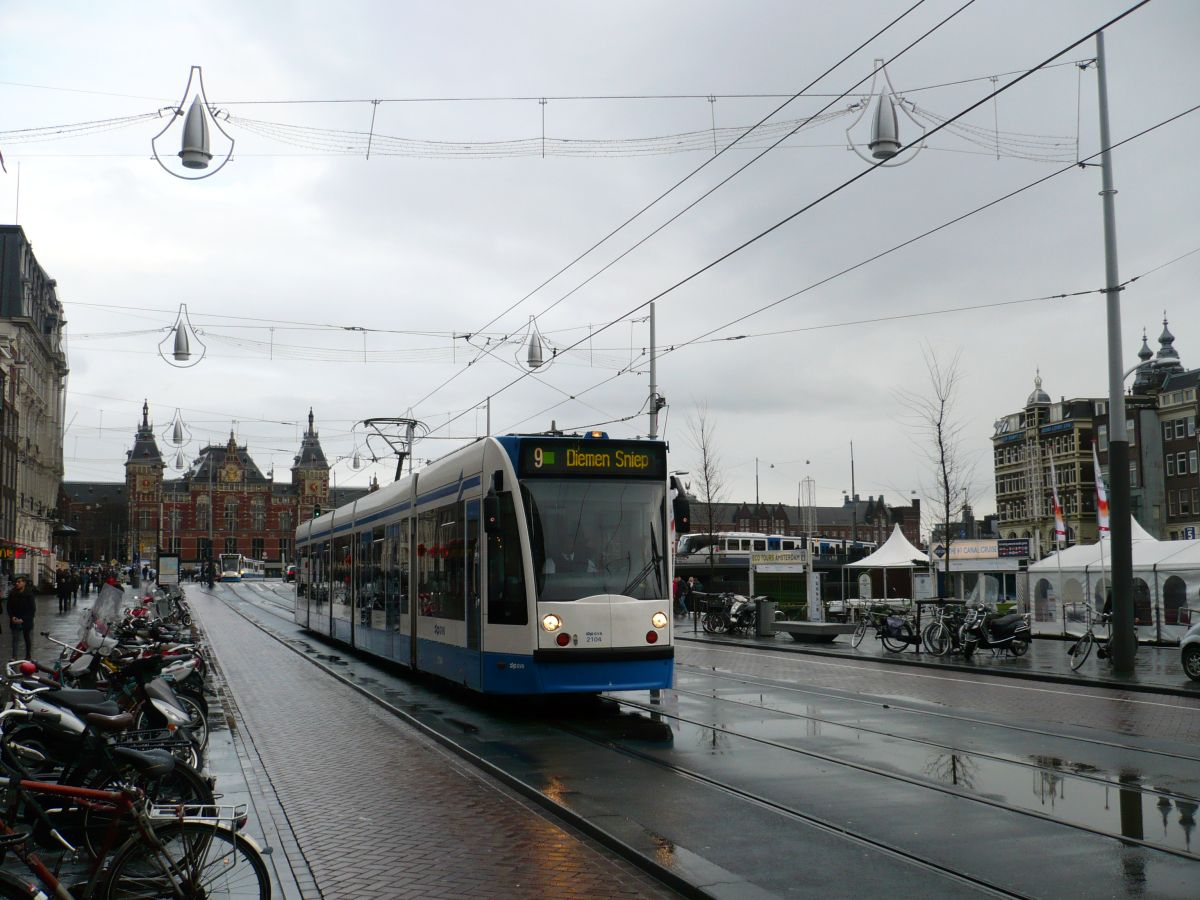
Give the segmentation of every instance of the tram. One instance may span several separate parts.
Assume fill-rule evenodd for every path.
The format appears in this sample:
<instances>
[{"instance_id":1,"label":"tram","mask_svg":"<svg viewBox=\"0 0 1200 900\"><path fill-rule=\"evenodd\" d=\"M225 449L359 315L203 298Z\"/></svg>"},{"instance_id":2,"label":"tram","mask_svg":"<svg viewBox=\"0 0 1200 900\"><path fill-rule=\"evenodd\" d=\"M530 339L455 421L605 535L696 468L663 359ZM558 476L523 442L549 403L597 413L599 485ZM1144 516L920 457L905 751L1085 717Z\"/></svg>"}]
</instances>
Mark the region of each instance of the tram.
<instances>
[{"instance_id":1,"label":"tram","mask_svg":"<svg viewBox=\"0 0 1200 900\"><path fill-rule=\"evenodd\" d=\"M671 518L665 444L655 440L615 440L595 431L588 435L513 435L483 438L388 486L307 522L297 529L296 623L366 653L487 693L508 694L582 693L671 687L674 656L671 608Z\"/></svg>"},{"instance_id":2,"label":"tram","mask_svg":"<svg viewBox=\"0 0 1200 900\"><path fill-rule=\"evenodd\" d=\"M218 580L222 582L238 582L242 581L243 559L241 553L220 553L218 560Z\"/></svg>"}]
</instances>

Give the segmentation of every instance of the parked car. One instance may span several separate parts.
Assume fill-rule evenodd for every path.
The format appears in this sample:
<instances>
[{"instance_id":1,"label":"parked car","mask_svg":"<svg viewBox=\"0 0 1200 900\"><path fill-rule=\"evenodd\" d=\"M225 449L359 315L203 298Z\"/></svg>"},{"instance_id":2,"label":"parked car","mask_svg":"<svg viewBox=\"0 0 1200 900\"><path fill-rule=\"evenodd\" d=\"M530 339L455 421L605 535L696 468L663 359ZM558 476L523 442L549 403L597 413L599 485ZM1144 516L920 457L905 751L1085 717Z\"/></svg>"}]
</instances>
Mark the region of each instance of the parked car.
<instances>
[{"instance_id":1,"label":"parked car","mask_svg":"<svg viewBox=\"0 0 1200 900\"><path fill-rule=\"evenodd\" d=\"M286 582L294 582L296 578L297 566L293 564L287 566L284 573L283 580Z\"/></svg>"},{"instance_id":2,"label":"parked car","mask_svg":"<svg viewBox=\"0 0 1200 900\"><path fill-rule=\"evenodd\" d=\"M1193 621L1193 623L1181 641L1181 660L1184 671L1192 680L1200 681L1200 621Z\"/></svg>"}]
</instances>

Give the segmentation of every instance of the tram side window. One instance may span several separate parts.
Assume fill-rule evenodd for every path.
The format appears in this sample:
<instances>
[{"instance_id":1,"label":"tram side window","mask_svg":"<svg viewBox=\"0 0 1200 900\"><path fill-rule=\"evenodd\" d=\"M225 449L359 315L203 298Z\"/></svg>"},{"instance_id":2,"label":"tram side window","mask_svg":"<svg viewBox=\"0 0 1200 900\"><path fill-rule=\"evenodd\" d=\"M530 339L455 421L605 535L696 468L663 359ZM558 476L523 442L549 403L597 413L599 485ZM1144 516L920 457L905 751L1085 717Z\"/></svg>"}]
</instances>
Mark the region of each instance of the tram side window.
<instances>
[{"instance_id":1,"label":"tram side window","mask_svg":"<svg viewBox=\"0 0 1200 900\"><path fill-rule=\"evenodd\" d=\"M332 603L337 604L349 604L351 600L352 552L352 539L349 535L335 540L333 545L332 594Z\"/></svg>"},{"instance_id":2,"label":"tram side window","mask_svg":"<svg viewBox=\"0 0 1200 900\"><path fill-rule=\"evenodd\" d=\"M487 619L490 624L524 625L528 623L527 602L523 563L517 526L514 502L511 493L501 493L499 497L500 516L497 530L488 536L487 573Z\"/></svg>"},{"instance_id":3,"label":"tram side window","mask_svg":"<svg viewBox=\"0 0 1200 900\"><path fill-rule=\"evenodd\" d=\"M465 616L466 569L464 545L465 511L461 502L418 515L418 594L420 605L419 612L422 616L462 620Z\"/></svg>"}]
</instances>

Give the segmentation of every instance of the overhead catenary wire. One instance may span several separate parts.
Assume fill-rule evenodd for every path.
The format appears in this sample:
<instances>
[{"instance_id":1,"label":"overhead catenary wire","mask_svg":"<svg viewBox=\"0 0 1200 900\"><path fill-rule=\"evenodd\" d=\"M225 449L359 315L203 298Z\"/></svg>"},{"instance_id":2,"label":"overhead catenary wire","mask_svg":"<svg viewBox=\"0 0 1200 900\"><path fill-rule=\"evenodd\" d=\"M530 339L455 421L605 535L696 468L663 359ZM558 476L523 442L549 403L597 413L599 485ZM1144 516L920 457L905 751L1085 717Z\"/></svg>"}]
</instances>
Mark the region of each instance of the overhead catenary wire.
<instances>
[{"instance_id":1,"label":"overhead catenary wire","mask_svg":"<svg viewBox=\"0 0 1200 900\"><path fill-rule=\"evenodd\" d=\"M714 154L644 206L530 291L488 321L482 328L487 328L529 299L592 253L714 162L739 143L739 137ZM919 7L925 0L919 0L866 40L860 44L744 132L743 137L751 133L824 78ZM680 212L609 263L548 308L552 308L620 260L683 214ZM692 208L720 187L770 151L769 147L714 188L685 208L684 212ZM898 57L974 2L969 1L952 13L899 53L892 58ZM464 368L439 384L413 405L418 406L466 372ZM469 364L467 368L489 353L485 353ZM851 89L862 83L865 78L855 84ZM845 92L838 96L845 97Z\"/></svg>"},{"instance_id":2,"label":"overhead catenary wire","mask_svg":"<svg viewBox=\"0 0 1200 900\"><path fill-rule=\"evenodd\" d=\"M666 288L643 301L599 329L600 333L707 272L868 175L878 170L883 165L881 160L842 182L773 224L755 234ZM900 154L986 103L994 97L1009 90L1060 56L1092 38L1101 31L1121 21L1151 1L1141 0L1030 69L966 107L953 117L924 135L900 148ZM524 373L492 392L488 395L494 397L521 382L530 373ZM436 427L432 431L447 427L453 420ZM1174 121L1187 113L1182 113L1166 121ZM586 338L571 346L580 346Z\"/></svg>"}]
</instances>

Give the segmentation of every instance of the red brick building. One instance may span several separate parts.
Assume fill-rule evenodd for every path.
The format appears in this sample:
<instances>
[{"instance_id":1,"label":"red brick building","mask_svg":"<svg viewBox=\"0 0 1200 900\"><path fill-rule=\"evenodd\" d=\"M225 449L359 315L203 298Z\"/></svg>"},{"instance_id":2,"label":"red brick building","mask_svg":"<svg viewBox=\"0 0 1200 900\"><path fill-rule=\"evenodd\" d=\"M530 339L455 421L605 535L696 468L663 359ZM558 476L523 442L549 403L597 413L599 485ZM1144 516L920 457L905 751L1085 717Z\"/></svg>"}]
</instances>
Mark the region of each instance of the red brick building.
<instances>
[{"instance_id":1,"label":"red brick building","mask_svg":"<svg viewBox=\"0 0 1200 900\"><path fill-rule=\"evenodd\" d=\"M165 480L166 466L149 419L148 405L143 406L143 416L127 458L125 485L67 481L63 486L61 504L65 519L81 532L72 541L69 555L74 562L94 562L114 558L129 562L136 558L153 563L159 550L178 554L185 568L225 552L238 552L276 568L291 561L295 529L300 522L311 518L316 507L327 510L364 494L364 489L338 489L336 498L331 496L328 464L320 444L312 411L291 471L291 483L278 482L262 473L244 445L239 445L233 433L225 444L206 445L179 479ZM98 523L108 526L97 531L90 526Z\"/></svg>"}]
</instances>

